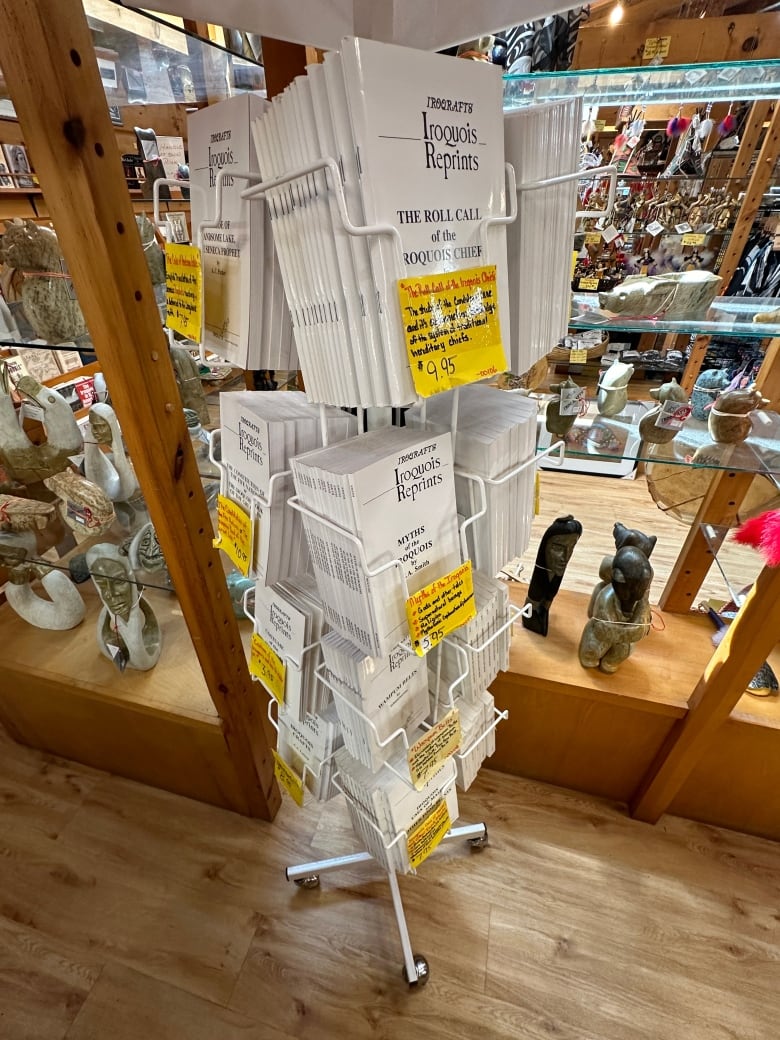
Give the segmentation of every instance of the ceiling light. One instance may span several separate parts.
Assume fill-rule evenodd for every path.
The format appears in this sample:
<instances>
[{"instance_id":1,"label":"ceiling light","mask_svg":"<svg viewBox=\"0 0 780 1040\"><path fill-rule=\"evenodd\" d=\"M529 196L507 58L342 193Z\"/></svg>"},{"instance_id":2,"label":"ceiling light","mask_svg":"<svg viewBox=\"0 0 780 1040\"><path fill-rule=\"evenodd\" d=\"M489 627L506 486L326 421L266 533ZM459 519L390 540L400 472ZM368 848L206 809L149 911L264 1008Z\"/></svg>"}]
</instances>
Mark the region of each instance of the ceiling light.
<instances>
[{"instance_id":1,"label":"ceiling light","mask_svg":"<svg viewBox=\"0 0 780 1040\"><path fill-rule=\"evenodd\" d=\"M624 4L619 0L618 1L611 10L609 16L609 24L613 26L618 24L622 21L624 14Z\"/></svg>"}]
</instances>

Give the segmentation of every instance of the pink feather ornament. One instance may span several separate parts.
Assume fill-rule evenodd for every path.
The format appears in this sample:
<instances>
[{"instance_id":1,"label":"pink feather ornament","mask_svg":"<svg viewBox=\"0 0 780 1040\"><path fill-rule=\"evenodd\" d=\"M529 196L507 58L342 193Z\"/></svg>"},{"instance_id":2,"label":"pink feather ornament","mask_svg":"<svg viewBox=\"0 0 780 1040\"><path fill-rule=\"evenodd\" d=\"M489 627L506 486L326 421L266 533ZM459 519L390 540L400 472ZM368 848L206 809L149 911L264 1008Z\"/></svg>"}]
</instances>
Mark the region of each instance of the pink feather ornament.
<instances>
[{"instance_id":1,"label":"pink feather ornament","mask_svg":"<svg viewBox=\"0 0 780 1040\"><path fill-rule=\"evenodd\" d=\"M717 130L719 136L726 137L732 134L736 127L736 120L731 114L727 114L719 124Z\"/></svg>"},{"instance_id":2,"label":"pink feather ornament","mask_svg":"<svg viewBox=\"0 0 780 1040\"><path fill-rule=\"evenodd\" d=\"M734 540L741 544L748 545L759 550L764 557L766 564L771 567L780 566L780 510L773 510L746 521L734 532Z\"/></svg>"},{"instance_id":3,"label":"pink feather ornament","mask_svg":"<svg viewBox=\"0 0 780 1040\"><path fill-rule=\"evenodd\" d=\"M666 129L666 135L671 138L675 138L681 136L688 128L691 122L690 118L680 115L678 115L669 120Z\"/></svg>"}]
</instances>

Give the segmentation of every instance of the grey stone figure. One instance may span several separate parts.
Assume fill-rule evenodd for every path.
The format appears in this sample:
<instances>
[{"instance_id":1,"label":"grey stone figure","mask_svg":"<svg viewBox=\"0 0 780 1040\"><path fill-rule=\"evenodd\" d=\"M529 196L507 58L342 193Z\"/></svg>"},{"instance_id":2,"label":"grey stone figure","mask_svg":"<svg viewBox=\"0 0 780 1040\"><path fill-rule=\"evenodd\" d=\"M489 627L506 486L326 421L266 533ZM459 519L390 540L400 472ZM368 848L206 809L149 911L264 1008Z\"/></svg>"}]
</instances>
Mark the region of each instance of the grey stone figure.
<instances>
[{"instance_id":1,"label":"grey stone figure","mask_svg":"<svg viewBox=\"0 0 780 1040\"><path fill-rule=\"evenodd\" d=\"M582 533L582 526L571 514L557 519L546 530L539 545L535 566L527 594L526 605L531 604L532 610L530 617L523 617L522 623L525 628L544 636L548 635L549 609L560 587L567 564Z\"/></svg>"}]
</instances>

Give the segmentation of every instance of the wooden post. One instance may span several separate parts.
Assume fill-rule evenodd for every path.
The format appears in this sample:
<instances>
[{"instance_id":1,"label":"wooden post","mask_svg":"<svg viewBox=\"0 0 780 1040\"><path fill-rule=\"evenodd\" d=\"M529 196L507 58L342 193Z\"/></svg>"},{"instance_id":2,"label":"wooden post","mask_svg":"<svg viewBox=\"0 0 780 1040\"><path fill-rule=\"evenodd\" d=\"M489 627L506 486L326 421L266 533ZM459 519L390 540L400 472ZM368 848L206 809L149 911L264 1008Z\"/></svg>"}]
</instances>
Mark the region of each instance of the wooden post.
<instances>
[{"instance_id":1,"label":"wooden post","mask_svg":"<svg viewBox=\"0 0 780 1040\"><path fill-rule=\"evenodd\" d=\"M265 695L253 688L218 553L212 547L212 528L181 406L164 335L119 158L93 48L81 0L0 0L0 63L28 143L53 221L158 535L210 694L222 721L224 735L246 799L245 812L272 820L281 797L274 778L269 724L265 712Z\"/></svg>"},{"instance_id":2,"label":"wooden post","mask_svg":"<svg viewBox=\"0 0 780 1040\"><path fill-rule=\"evenodd\" d=\"M780 568L764 567L722 642L715 651L705 672L691 696L687 715L676 722L631 801L631 815L649 822L656 822L667 809L706 749L716 731L728 718L750 681L776 644L780 623Z\"/></svg>"}]
</instances>

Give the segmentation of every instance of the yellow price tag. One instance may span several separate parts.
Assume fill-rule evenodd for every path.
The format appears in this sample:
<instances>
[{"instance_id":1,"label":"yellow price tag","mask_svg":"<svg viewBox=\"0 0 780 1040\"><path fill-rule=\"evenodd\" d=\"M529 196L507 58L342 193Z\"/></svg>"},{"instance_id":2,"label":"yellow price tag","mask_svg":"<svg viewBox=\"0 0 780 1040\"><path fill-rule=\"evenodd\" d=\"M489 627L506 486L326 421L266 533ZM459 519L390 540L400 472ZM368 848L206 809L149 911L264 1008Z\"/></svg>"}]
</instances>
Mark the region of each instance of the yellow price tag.
<instances>
[{"instance_id":1,"label":"yellow price tag","mask_svg":"<svg viewBox=\"0 0 780 1040\"><path fill-rule=\"evenodd\" d=\"M669 53L671 41L671 36L665 36L656 38L646 38L643 50L643 60L646 60L658 57L666 57Z\"/></svg>"},{"instance_id":2,"label":"yellow price tag","mask_svg":"<svg viewBox=\"0 0 780 1040\"><path fill-rule=\"evenodd\" d=\"M441 765L458 750L461 744L461 728L458 708L452 708L445 716L409 748L407 753L410 775L415 788L420 790Z\"/></svg>"},{"instance_id":3,"label":"yellow price tag","mask_svg":"<svg viewBox=\"0 0 780 1040\"><path fill-rule=\"evenodd\" d=\"M423 656L436 645L449 633L476 616L471 560L460 566L441 578L435 580L408 598L406 602L406 614L413 647L418 656Z\"/></svg>"},{"instance_id":4,"label":"yellow price tag","mask_svg":"<svg viewBox=\"0 0 780 1040\"><path fill-rule=\"evenodd\" d=\"M165 250L166 278L166 326L189 339L200 341L201 336L202 296L202 270L200 250L196 246L168 243Z\"/></svg>"},{"instance_id":5,"label":"yellow price tag","mask_svg":"<svg viewBox=\"0 0 780 1040\"><path fill-rule=\"evenodd\" d=\"M570 349L570 355L569 360L570 364L582 364L586 363L588 358L587 349L580 348Z\"/></svg>"},{"instance_id":6,"label":"yellow price tag","mask_svg":"<svg viewBox=\"0 0 780 1040\"><path fill-rule=\"evenodd\" d=\"M537 467L535 474L534 495L534 516L540 515L541 484L540 477L540 472Z\"/></svg>"},{"instance_id":7,"label":"yellow price tag","mask_svg":"<svg viewBox=\"0 0 780 1040\"><path fill-rule=\"evenodd\" d=\"M285 691L286 662L278 655L259 634L253 633L251 640L249 668L251 674L256 677L275 698L281 705L285 702Z\"/></svg>"},{"instance_id":8,"label":"yellow price tag","mask_svg":"<svg viewBox=\"0 0 780 1040\"><path fill-rule=\"evenodd\" d=\"M446 801L442 799L426 815L407 835L407 849L410 866L415 869L428 858L449 831L451 823Z\"/></svg>"},{"instance_id":9,"label":"yellow price tag","mask_svg":"<svg viewBox=\"0 0 780 1040\"><path fill-rule=\"evenodd\" d=\"M573 280L575 275L576 266L578 258L578 253L575 249L573 252L572 250L571 269L571 280Z\"/></svg>"},{"instance_id":10,"label":"yellow price tag","mask_svg":"<svg viewBox=\"0 0 780 1040\"><path fill-rule=\"evenodd\" d=\"M304 785L303 781L278 753L276 749L272 749L274 758L274 773L278 781L281 785L290 795L299 807L303 807L304 793Z\"/></svg>"},{"instance_id":11,"label":"yellow price tag","mask_svg":"<svg viewBox=\"0 0 780 1040\"><path fill-rule=\"evenodd\" d=\"M706 235L703 233L684 233L681 241L683 246L689 245L696 246L703 245L706 240Z\"/></svg>"},{"instance_id":12,"label":"yellow price tag","mask_svg":"<svg viewBox=\"0 0 780 1040\"><path fill-rule=\"evenodd\" d=\"M578 288L582 290L598 290L599 284L599 278L595 277L583 277L579 279Z\"/></svg>"},{"instance_id":13,"label":"yellow price tag","mask_svg":"<svg viewBox=\"0 0 780 1040\"><path fill-rule=\"evenodd\" d=\"M506 371L507 364L501 340L498 310L498 295L495 264L443 274L402 279L397 282L407 350L415 388L421 396L426 397Z\"/></svg>"},{"instance_id":14,"label":"yellow price tag","mask_svg":"<svg viewBox=\"0 0 780 1040\"><path fill-rule=\"evenodd\" d=\"M605 130L606 124L606 120L602 119L598 119L594 121L594 132L601 132Z\"/></svg>"},{"instance_id":15,"label":"yellow price tag","mask_svg":"<svg viewBox=\"0 0 780 1040\"><path fill-rule=\"evenodd\" d=\"M214 547L224 551L244 576L247 575L251 564L253 535L251 518L243 509L226 496L219 495L217 505L217 536L213 541Z\"/></svg>"},{"instance_id":16,"label":"yellow price tag","mask_svg":"<svg viewBox=\"0 0 780 1040\"><path fill-rule=\"evenodd\" d=\"M602 234L599 232L590 232L585 235L585 245L600 245L602 241Z\"/></svg>"}]
</instances>

